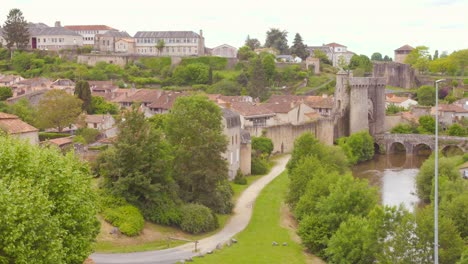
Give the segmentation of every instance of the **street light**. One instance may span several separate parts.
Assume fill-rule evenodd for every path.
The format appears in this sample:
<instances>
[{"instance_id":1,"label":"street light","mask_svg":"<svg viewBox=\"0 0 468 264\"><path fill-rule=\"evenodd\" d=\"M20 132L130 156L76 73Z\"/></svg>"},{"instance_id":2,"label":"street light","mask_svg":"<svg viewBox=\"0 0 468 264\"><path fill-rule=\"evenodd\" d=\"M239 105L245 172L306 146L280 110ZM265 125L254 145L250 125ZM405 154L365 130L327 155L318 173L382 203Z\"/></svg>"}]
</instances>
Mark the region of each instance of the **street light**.
<instances>
[{"instance_id":1,"label":"street light","mask_svg":"<svg viewBox=\"0 0 468 264\"><path fill-rule=\"evenodd\" d=\"M440 79L435 81L436 88L435 93L435 171L435 175L434 208L434 263L437 264L439 263L438 258L438 122L438 87L439 83L445 81L445 79Z\"/></svg>"}]
</instances>

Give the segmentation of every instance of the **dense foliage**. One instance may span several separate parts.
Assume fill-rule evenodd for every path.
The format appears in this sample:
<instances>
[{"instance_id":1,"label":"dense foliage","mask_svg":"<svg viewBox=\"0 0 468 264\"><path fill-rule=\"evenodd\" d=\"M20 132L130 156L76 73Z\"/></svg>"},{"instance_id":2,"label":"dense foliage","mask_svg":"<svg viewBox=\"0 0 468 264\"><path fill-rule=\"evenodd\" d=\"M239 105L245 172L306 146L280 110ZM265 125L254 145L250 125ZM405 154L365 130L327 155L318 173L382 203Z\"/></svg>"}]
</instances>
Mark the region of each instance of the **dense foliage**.
<instances>
[{"instance_id":1,"label":"dense foliage","mask_svg":"<svg viewBox=\"0 0 468 264\"><path fill-rule=\"evenodd\" d=\"M12 91L10 87L0 87L0 101L3 101L13 96L13 95Z\"/></svg>"},{"instance_id":2,"label":"dense foliage","mask_svg":"<svg viewBox=\"0 0 468 264\"><path fill-rule=\"evenodd\" d=\"M60 132L67 126L74 123L77 119L81 112L82 101L74 96L67 93L63 90L51 90L46 93L40 101L38 107L37 125L41 128L56 128Z\"/></svg>"},{"instance_id":3,"label":"dense foliage","mask_svg":"<svg viewBox=\"0 0 468 264\"><path fill-rule=\"evenodd\" d=\"M366 130L361 132L355 133L348 137L343 137L338 140L338 144L343 150L346 154L349 160L353 165L359 162L369 160L373 158L374 154L374 141L372 137Z\"/></svg>"},{"instance_id":4,"label":"dense foliage","mask_svg":"<svg viewBox=\"0 0 468 264\"><path fill-rule=\"evenodd\" d=\"M99 223L96 218L95 194L91 189L91 176L87 167L77 160L73 154L63 155L54 149L41 148L0 135L0 208L1 215L0 222L0 263L30 263L31 259L36 263L82 263L88 257L92 250L91 245L99 230Z\"/></svg>"},{"instance_id":5,"label":"dense foliage","mask_svg":"<svg viewBox=\"0 0 468 264\"><path fill-rule=\"evenodd\" d=\"M193 234L197 234L214 230L219 226L218 220L216 215L210 209L205 206L198 204L187 204L181 207L182 214L180 226L182 230Z\"/></svg>"},{"instance_id":6,"label":"dense foliage","mask_svg":"<svg viewBox=\"0 0 468 264\"><path fill-rule=\"evenodd\" d=\"M226 161L222 156L226 149L227 143L226 139L223 133L221 120L222 116L221 111L217 105L210 101L206 97L199 95L187 97L179 97L176 101L171 112L167 118L166 136L173 147L174 158L173 173L175 179L179 187L179 194L183 201L190 203L197 203L202 204L220 213L229 213L232 208L232 204L231 200L232 190L227 182L228 174ZM213 196L219 198L214 200Z\"/></svg>"},{"instance_id":7,"label":"dense foliage","mask_svg":"<svg viewBox=\"0 0 468 264\"><path fill-rule=\"evenodd\" d=\"M120 232L128 236L134 236L139 235L144 226L144 219L138 208L130 205L126 206L122 206L113 208L106 209L103 213L104 219L113 225L119 228Z\"/></svg>"}]
</instances>

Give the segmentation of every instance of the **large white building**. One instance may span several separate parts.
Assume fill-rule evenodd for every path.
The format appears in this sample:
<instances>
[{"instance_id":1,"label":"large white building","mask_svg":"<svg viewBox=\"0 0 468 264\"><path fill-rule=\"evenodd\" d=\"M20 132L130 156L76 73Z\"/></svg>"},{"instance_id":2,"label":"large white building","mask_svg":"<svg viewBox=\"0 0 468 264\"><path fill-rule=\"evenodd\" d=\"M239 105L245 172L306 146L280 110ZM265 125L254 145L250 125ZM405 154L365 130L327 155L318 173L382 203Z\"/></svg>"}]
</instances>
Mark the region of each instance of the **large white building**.
<instances>
[{"instance_id":1,"label":"large white building","mask_svg":"<svg viewBox=\"0 0 468 264\"><path fill-rule=\"evenodd\" d=\"M137 54L157 56L201 56L205 54L204 38L201 29L199 34L192 31L140 31L135 34L135 48ZM156 47L160 41L164 41L164 46L160 51Z\"/></svg>"},{"instance_id":2,"label":"large white building","mask_svg":"<svg viewBox=\"0 0 468 264\"><path fill-rule=\"evenodd\" d=\"M109 31L117 31L117 30L111 27L104 25L68 25L63 27L67 29L73 31L77 33L83 37L83 45L92 46L96 45L95 44L96 35L101 34L107 33Z\"/></svg>"},{"instance_id":3,"label":"large white building","mask_svg":"<svg viewBox=\"0 0 468 264\"><path fill-rule=\"evenodd\" d=\"M315 50L319 50L325 53L330 61L331 61L334 67L338 67L341 60L344 60L346 64L349 64L352 57L355 53L352 52L347 50L347 46L332 42L334 43L325 44L321 46L313 46L307 47L308 51L309 51L311 56L313 56Z\"/></svg>"}]
</instances>

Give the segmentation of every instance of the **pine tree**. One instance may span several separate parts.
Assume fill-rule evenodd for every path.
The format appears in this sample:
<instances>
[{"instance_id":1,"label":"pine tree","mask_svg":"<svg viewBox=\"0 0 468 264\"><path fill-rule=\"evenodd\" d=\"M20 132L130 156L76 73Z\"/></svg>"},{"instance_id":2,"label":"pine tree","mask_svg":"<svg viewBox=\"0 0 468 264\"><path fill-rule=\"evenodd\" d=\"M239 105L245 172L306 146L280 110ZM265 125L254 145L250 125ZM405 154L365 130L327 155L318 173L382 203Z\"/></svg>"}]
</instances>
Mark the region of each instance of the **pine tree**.
<instances>
[{"instance_id":1,"label":"pine tree","mask_svg":"<svg viewBox=\"0 0 468 264\"><path fill-rule=\"evenodd\" d=\"M18 49L25 49L29 43L30 35L27 27L27 23L23 16L22 12L18 9L11 9L9 13L5 22L3 30L4 32L3 36L7 43L7 48L11 50L14 46Z\"/></svg>"},{"instance_id":2,"label":"pine tree","mask_svg":"<svg viewBox=\"0 0 468 264\"><path fill-rule=\"evenodd\" d=\"M304 45L302 38L299 33L296 33L294 40L293 45L290 50L291 54L293 54L299 57L303 60L304 60L309 56L309 52L306 49L306 45Z\"/></svg>"}]
</instances>

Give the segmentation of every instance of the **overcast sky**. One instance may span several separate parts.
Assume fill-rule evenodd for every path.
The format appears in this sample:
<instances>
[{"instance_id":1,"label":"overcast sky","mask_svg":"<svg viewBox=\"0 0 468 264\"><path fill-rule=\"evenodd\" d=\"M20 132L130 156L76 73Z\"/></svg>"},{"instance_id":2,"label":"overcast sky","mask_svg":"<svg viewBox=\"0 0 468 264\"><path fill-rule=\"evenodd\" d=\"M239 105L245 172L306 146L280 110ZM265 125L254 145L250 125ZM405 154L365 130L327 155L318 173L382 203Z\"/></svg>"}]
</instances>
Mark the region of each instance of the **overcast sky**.
<instances>
[{"instance_id":1,"label":"overcast sky","mask_svg":"<svg viewBox=\"0 0 468 264\"><path fill-rule=\"evenodd\" d=\"M81 0L77 1L55 0L1 0L0 13L0 24L3 24L9 10L13 8L21 9L27 21L45 23L52 27L55 21L61 21L62 25L77 25L104 24L127 32L132 35L139 31L188 30L198 32L202 28L207 48L226 43L236 47L242 46L247 35L258 39L264 44L266 32L269 28L277 28L287 31L290 46L296 33L300 33L306 45L313 46L334 42L345 45L353 52L370 56L375 51L393 57L393 51L406 43L412 46L425 45L430 48L432 54L434 50L451 52L455 50L468 48L468 0L313 0L291 0L287 1L271 0L237 0L233 1L195 0L121 0L117 1L103 0Z\"/></svg>"}]
</instances>

